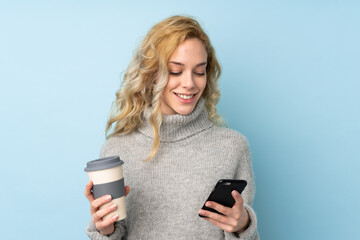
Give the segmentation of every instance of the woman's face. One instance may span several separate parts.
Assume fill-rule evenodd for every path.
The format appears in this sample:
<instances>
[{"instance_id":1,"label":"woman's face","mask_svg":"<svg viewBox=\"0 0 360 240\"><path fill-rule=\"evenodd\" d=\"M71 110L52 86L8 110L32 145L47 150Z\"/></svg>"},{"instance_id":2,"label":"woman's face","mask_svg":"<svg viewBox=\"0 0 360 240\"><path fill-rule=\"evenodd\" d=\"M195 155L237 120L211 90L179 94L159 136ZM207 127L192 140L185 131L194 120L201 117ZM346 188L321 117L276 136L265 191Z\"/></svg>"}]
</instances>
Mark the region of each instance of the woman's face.
<instances>
[{"instance_id":1,"label":"woman's face","mask_svg":"<svg viewBox=\"0 0 360 240\"><path fill-rule=\"evenodd\" d=\"M206 86L206 76L207 54L203 44L198 38L191 38L193 39L188 39L179 45L171 56L168 63L169 75L168 81L163 92L160 100L162 113L168 115L177 114L186 115L191 113L194 109Z\"/></svg>"}]
</instances>

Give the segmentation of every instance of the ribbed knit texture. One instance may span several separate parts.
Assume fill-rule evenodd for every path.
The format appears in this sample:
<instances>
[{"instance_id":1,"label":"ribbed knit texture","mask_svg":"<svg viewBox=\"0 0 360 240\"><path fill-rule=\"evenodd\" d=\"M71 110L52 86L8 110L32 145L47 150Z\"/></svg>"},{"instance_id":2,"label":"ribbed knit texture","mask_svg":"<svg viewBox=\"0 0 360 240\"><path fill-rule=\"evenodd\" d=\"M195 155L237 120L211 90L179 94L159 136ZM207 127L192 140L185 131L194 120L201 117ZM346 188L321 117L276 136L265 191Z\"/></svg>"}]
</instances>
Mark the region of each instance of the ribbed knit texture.
<instances>
[{"instance_id":1,"label":"ribbed knit texture","mask_svg":"<svg viewBox=\"0 0 360 240\"><path fill-rule=\"evenodd\" d=\"M126 199L127 219L116 223L114 233L109 236L103 236L96 229L94 224L90 222L87 228L87 233L90 238L98 240L113 239L127 239L131 240L150 239L162 240L177 239L244 239L258 239L256 214L251 207L254 196L255 188L248 144L244 136L233 130L215 126L208 120L208 116L205 106L205 101L201 98L192 113L188 115L170 115L164 116L160 131L160 147L156 156L148 162L144 162L150 151L153 141L153 131L148 120L150 113L148 109L144 114L145 122L138 130L126 135L113 137L107 140L101 150L100 157L112 156L117 155L125 162L123 166L124 172L125 184L132 188ZM228 233L198 216L198 212L203 205L217 181L221 179L234 179L246 179L248 184L243 193L244 205L250 215L250 226L241 234Z\"/></svg>"}]
</instances>

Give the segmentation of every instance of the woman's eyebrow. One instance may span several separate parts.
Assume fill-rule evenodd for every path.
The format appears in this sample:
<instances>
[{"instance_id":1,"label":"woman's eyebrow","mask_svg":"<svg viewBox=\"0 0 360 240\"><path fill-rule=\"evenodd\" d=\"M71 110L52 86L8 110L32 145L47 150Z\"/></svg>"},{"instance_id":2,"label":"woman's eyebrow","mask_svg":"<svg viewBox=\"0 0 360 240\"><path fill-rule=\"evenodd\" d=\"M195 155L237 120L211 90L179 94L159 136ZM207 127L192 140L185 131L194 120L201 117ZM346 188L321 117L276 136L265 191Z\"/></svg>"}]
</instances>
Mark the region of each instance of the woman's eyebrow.
<instances>
[{"instance_id":1,"label":"woman's eyebrow","mask_svg":"<svg viewBox=\"0 0 360 240\"><path fill-rule=\"evenodd\" d=\"M170 63L182 66L184 66L184 64L179 62L173 61L168 62ZM208 62L204 62L197 64L196 67L203 66L201 65L206 65L207 63Z\"/></svg>"}]
</instances>

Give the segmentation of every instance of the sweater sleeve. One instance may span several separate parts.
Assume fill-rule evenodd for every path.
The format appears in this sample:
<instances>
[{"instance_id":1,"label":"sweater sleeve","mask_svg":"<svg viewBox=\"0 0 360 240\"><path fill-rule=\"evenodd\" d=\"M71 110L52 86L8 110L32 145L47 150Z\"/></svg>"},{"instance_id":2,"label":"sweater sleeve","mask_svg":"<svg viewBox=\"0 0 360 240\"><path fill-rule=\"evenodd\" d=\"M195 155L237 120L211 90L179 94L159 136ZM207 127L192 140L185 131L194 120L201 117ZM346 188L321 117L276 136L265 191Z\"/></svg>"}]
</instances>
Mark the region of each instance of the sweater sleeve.
<instances>
[{"instance_id":1,"label":"sweater sleeve","mask_svg":"<svg viewBox=\"0 0 360 240\"><path fill-rule=\"evenodd\" d=\"M242 194L241 194L243 198L244 202L244 207L247 211L249 215L250 222L248 227L243 232L239 234L235 233L231 233L225 232L225 240L258 240L259 236L257 230L257 218L255 213L252 207L252 203L254 198L255 192L255 185L252 167L250 149L246 139L243 135L240 140L239 153L239 157L237 171L235 175L235 179L242 179L246 180L248 184Z\"/></svg>"},{"instance_id":2,"label":"sweater sleeve","mask_svg":"<svg viewBox=\"0 0 360 240\"><path fill-rule=\"evenodd\" d=\"M96 229L95 225L91 220L87 227L86 232L90 239L95 240L120 240L125 235L126 231L124 220L123 220L115 223L115 228L114 232L110 235L107 236L100 234L100 232Z\"/></svg>"},{"instance_id":3,"label":"sweater sleeve","mask_svg":"<svg viewBox=\"0 0 360 240\"><path fill-rule=\"evenodd\" d=\"M114 232L110 235L106 236L101 234L100 233L96 228L95 224L94 224L91 220L86 229L86 233L89 237L90 239L95 240L119 240L123 238L126 234L126 230L125 221L125 220L115 222L114 228L115 226ZM111 139L110 139L104 143L101 149L99 157L100 158L111 156Z\"/></svg>"}]
</instances>

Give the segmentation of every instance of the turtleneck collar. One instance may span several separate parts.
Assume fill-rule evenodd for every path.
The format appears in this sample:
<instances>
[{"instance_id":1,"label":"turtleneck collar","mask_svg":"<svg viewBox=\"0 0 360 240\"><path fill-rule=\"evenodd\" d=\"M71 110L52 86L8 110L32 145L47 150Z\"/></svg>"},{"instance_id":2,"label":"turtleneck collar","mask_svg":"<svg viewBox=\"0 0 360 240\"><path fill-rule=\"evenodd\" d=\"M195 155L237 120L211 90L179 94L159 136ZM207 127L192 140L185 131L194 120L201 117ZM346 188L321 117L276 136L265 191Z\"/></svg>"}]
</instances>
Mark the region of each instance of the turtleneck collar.
<instances>
[{"instance_id":1,"label":"turtleneck collar","mask_svg":"<svg viewBox=\"0 0 360 240\"><path fill-rule=\"evenodd\" d=\"M213 126L212 122L208 119L208 115L207 110L205 106L205 100L201 97L198 102L194 109L190 114L186 115L174 114L176 115L163 115L163 119L160 128L159 137L160 135L160 141L169 142L177 141L188 137ZM153 130L149 120L151 112L151 108L149 106L144 112L144 121L143 125L138 128L138 131L147 136L153 138Z\"/></svg>"}]
</instances>

